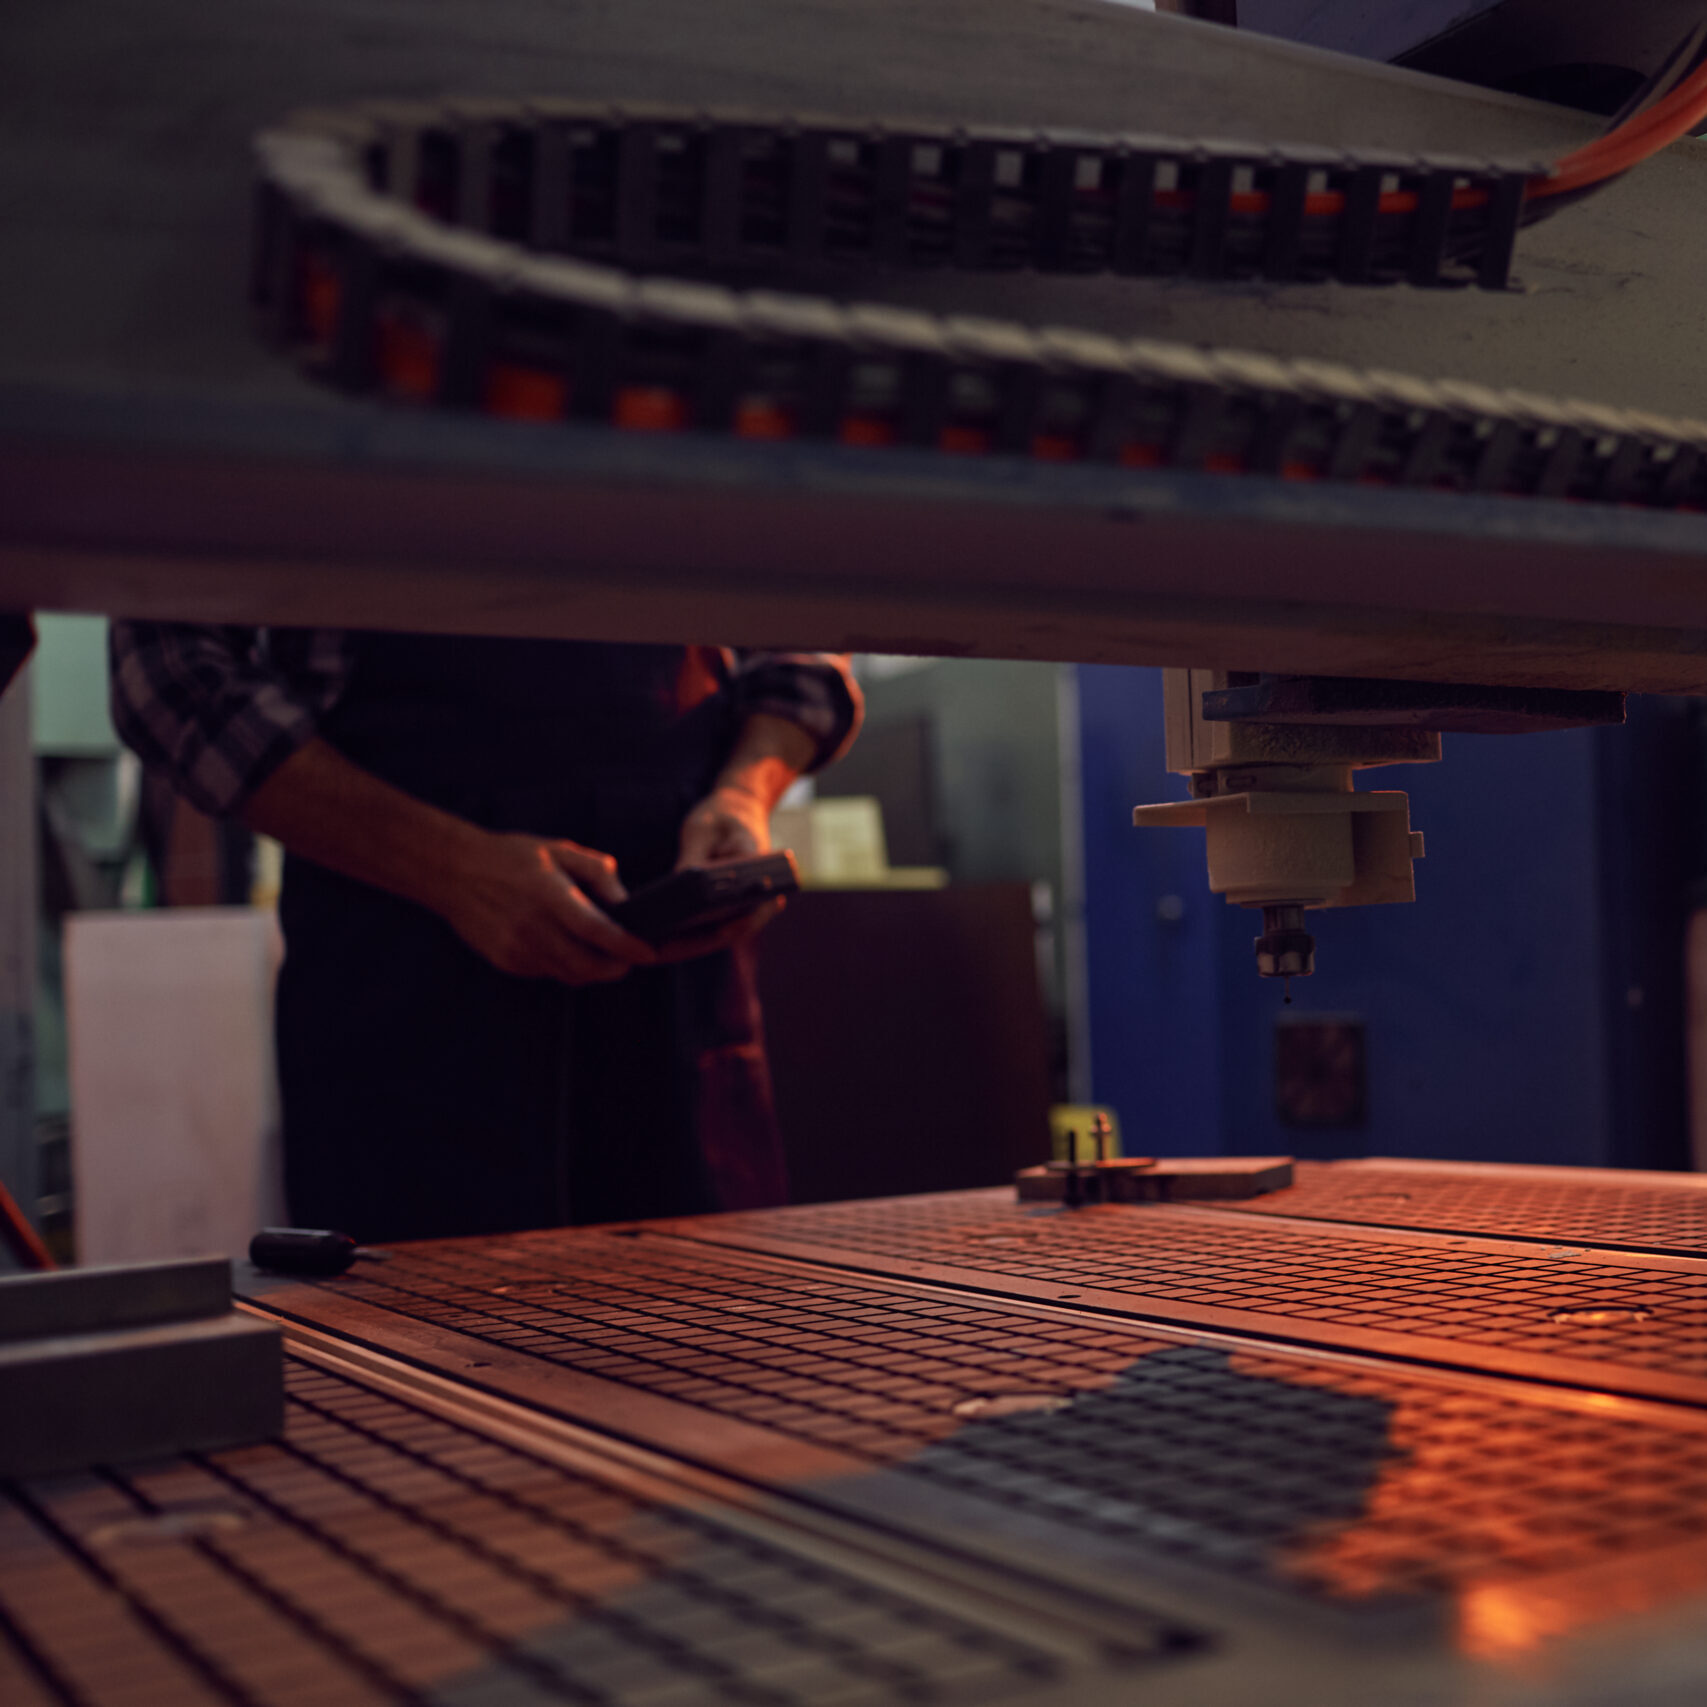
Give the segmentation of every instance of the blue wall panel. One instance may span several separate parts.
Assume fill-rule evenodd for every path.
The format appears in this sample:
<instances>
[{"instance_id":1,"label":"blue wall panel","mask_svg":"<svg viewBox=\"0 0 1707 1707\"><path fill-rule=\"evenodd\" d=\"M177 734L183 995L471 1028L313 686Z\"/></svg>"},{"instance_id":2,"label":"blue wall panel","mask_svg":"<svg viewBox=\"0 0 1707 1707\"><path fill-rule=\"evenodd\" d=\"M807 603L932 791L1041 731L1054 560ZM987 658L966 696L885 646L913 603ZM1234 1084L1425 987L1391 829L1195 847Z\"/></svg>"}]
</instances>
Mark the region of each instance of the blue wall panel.
<instances>
[{"instance_id":1,"label":"blue wall panel","mask_svg":"<svg viewBox=\"0 0 1707 1707\"><path fill-rule=\"evenodd\" d=\"M1135 831L1130 809L1142 801L1185 797L1185 781L1165 774L1160 670L1085 665L1079 673L1087 957L1093 1082L1097 1100L1117 1109L1128 1153L1217 1154L1223 1149L1221 1103L1220 936L1225 908L1207 889L1200 833ZM1170 922L1158 912L1164 897L1177 897L1182 916Z\"/></svg>"},{"instance_id":2,"label":"blue wall panel","mask_svg":"<svg viewBox=\"0 0 1707 1707\"><path fill-rule=\"evenodd\" d=\"M1681 1019L1665 989L1639 1013L1630 967L1645 952L1657 986L1682 947L1671 919L1665 861L1648 858L1669 835L1663 790L1644 777L1642 757L1666 737L1661 712L1639 713L1631 728L1516 737L1447 737L1443 764L1389 768L1362 778L1366 786L1405 788L1429 852L1417 868L1417 904L1313 913L1319 972L1293 984L1294 1012L1355 1013L1367 1025L1369 1109L1362 1128L1316 1132L1282 1125L1274 1109L1274 1026L1283 1009L1280 985L1257 978L1250 947L1259 916L1208 894L1201 831L1132 829L1133 804L1184 796L1184 781L1164 773L1159 671L1086 666L1080 672L1087 942L1094 1093L1118 1109L1130 1148L1173 1153L1389 1154L1581 1164L1674 1165L1682 1158L1668 1075L1682 1080L1669 1035Z\"/></svg>"},{"instance_id":3,"label":"blue wall panel","mask_svg":"<svg viewBox=\"0 0 1707 1707\"><path fill-rule=\"evenodd\" d=\"M1416 866L1418 900L1412 904L1313 913L1318 972L1292 986L1298 1009L1360 1014L1367 1027L1369 1114L1367 1129L1313 1133L1283 1126L1273 1113L1273 1028L1281 993L1271 981L1227 976L1223 1012L1226 1049L1241 1067L1224 1078L1223 1139L1230 1152L1375 1153L1592 1165L1608 1161L1606 1057L1599 986L1600 944L1592 731L1522 737L1447 737L1443 764L1389 768L1363 779L1364 786L1403 788L1411 797L1412 824L1426 835L1427 857ZM1249 953L1250 913L1227 908L1223 954L1229 970Z\"/></svg>"}]
</instances>

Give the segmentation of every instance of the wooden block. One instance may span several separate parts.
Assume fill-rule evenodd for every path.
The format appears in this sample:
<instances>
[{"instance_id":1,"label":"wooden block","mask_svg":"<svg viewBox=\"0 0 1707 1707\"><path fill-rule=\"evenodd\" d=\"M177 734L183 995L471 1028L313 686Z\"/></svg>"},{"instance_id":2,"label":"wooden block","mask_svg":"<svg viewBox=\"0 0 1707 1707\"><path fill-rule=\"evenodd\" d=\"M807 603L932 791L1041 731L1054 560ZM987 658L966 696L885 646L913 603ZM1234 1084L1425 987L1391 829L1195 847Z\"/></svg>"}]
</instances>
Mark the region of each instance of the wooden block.
<instances>
[{"instance_id":1,"label":"wooden block","mask_svg":"<svg viewBox=\"0 0 1707 1707\"><path fill-rule=\"evenodd\" d=\"M1251 1156L1160 1159L1132 1158L1080 1165L1076 1170L1061 1162L1022 1170L1015 1177L1019 1200L1094 1203L1246 1199L1289 1187L1293 1182L1293 1158Z\"/></svg>"}]
</instances>

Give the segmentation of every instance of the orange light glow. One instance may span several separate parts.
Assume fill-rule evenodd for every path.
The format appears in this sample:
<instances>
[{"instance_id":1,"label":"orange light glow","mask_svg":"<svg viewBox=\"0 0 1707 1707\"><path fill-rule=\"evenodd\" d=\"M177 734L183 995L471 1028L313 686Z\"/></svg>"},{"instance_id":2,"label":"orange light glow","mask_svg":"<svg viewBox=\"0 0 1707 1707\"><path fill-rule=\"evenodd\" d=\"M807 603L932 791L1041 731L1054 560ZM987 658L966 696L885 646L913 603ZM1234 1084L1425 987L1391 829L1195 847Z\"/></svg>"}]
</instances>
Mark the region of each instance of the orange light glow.
<instances>
[{"instance_id":1,"label":"orange light glow","mask_svg":"<svg viewBox=\"0 0 1707 1707\"><path fill-rule=\"evenodd\" d=\"M1550 1643L1599 1625L1646 1614L1707 1587L1707 1546L1695 1541L1654 1552L1638 1563L1621 1559L1615 1566L1537 1582L1493 1582L1468 1588L1459 1600L1456 1644L1465 1655L1493 1664L1517 1665Z\"/></svg>"},{"instance_id":2,"label":"orange light glow","mask_svg":"<svg viewBox=\"0 0 1707 1707\"><path fill-rule=\"evenodd\" d=\"M1305 215L1311 218L1332 218L1344 213L1347 202L1346 194L1336 191L1322 191L1309 194L1305 201ZM1265 191L1235 193L1228 197L1227 206L1234 215L1261 217L1269 213L1273 199ZM1378 198L1377 211L1384 215L1403 215L1415 213L1420 203L1415 191L1387 191ZM1189 213L1196 204L1196 192L1189 190L1158 191L1154 199L1155 206L1165 211ZM1452 197L1452 211L1464 211L1485 207L1490 199L1486 191L1458 187Z\"/></svg>"},{"instance_id":3,"label":"orange light glow","mask_svg":"<svg viewBox=\"0 0 1707 1707\"><path fill-rule=\"evenodd\" d=\"M895 443L896 435L893 426L883 418L867 415L849 415L842 421L838 436L842 443L853 446L889 446Z\"/></svg>"},{"instance_id":4,"label":"orange light glow","mask_svg":"<svg viewBox=\"0 0 1707 1707\"><path fill-rule=\"evenodd\" d=\"M1667 1454L1615 1458L1593 1451L1563 1479L1549 1477L1545 1499L1523 1491L1524 1467L1541 1440L1515 1432L1494 1408L1456 1399L1445 1413L1434 1401L1399 1397L1388 1420L1387 1453L1365 1496L1360 1517L1323 1524L1286 1550L1285 1573L1340 1600L1359 1601L1420 1590L1444 1594L1452 1607L1456 1646L1470 1658L1523 1670L1545 1646L1590 1626L1659 1608L1707 1585L1707 1535L1689 1500L1677 1498L1675 1465ZM1628 1408L1613 1395L1596 1394L1575 1407L1601 1413ZM1273 1366L1248 1353L1233 1358L1235 1369L1273 1377ZM1393 1391L1371 1382L1370 1395Z\"/></svg>"},{"instance_id":5,"label":"orange light glow","mask_svg":"<svg viewBox=\"0 0 1707 1707\"><path fill-rule=\"evenodd\" d=\"M1565 1633L1575 1620L1555 1601L1532 1585L1517 1583L1495 1583L1470 1588L1459 1601L1455 1644L1464 1655L1490 1663L1510 1662L1533 1652L1549 1639Z\"/></svg>"},{"instance_id":6,"label":"orange light glow","mask_svg":"<svg viewBox=\"0 0 1707 1707\"><path fill-rule=\"evenodd\" d=\"M957 426L946 426L939 433L939 448L948 454L983 454L989 450L991 441L990 434L982 429Z\"/></svg>"},{"instance_id":7,"label":"orange light glow","mask_svg":"<svg viewBox=\"0 0 1707 1707\"><path fill-rule=\"evenodd\" d=\"M515 419L542 420L560 419L567 410L568 386L561 375L517 364L500 362L490 365L486 378L485 405L488 412Z\"/></svg>"},{"instance_id":8,"label":"orange light glow","mask_svg":"<svg viewBox=\"0 0 1707 1707\"><path fill-rule=\"evenodd\" d=\"M1033 437L1031 444L1031 454L1036 459L1053 462L1063 462L1077 460L1078 448L1074 439L1065 435L1040 434Z\"/></svg>"},{"instance_id":9,"label":"orange light glow","mask_svg":"<svg viewBox=\"0 0 1707 1707\"><path fill-rule=\"evenodd\" d=\"M341 278L335 266L322 255L310 253L303 257L300 280L302 318L308 334L317 343L329 345L335 335L342 298Z\"/></svg>"},{"instance_id":10,"label":"orange light glow","mask_svg":"<svg viewBox=\"0 0 1707 1707\"><path fill-rule=\"evenodd\" d=\"M1154 468L1162 466L1164 459L1161 447L1153 444L1136 442L1123 445L1118 459L1123 466L1138 468Z\"/></svg>"},{"instance_id":11,"label":"orange light glow","mask_svg":"<svg viewBox=\"0 0 1707 1707\"><path fill-rule=\"evenodd\" d=\"M381 379L387 390L398 396L419 400L431 400L438 391L440 340L430 331L393 314L385 313L378 316L377 329L378 364Z\"/></svg>"},{"instance_id":12,"label":"orange light glow","mask_svg":"<svg viewBox=\"0 0 1707 1707\"><path fill-rule=\"evenodd\" d=\"M617 393L613 409L613 423L624 430L647 432L670 432L682 430L688 423L688 411L684 400L678 393L665 387L634 386L624 388Z\"/></svg>"},{"instance_id":13,"label":"orange light glow","mask_svg":"<svg viewBox=\"0 0 1707 1707\"><path fill-rule=\"evenodd\" d=\"M737 436L758 440L783 440L794 436L795 425L792 413L766 399L752 398L743 400L736 410L734 418L734 431Z\"/></svg>"}]
</instances>

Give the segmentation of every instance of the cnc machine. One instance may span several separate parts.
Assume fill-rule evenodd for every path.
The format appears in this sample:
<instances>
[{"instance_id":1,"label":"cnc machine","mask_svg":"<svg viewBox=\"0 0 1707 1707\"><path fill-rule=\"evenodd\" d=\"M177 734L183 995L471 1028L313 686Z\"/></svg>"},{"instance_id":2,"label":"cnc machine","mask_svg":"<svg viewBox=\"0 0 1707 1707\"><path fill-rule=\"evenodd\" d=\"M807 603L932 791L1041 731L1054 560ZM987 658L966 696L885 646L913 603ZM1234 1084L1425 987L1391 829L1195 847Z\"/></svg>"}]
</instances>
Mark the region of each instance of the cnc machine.
<instances>
[{"instance_id":1,"label":"cnc machine","mask_svg":"<svg viewBox=\"0 0 1707 1707\"><path fill-rule=\"evenodd\" d=\"M1688 7L1479 4L1236 8L1239 26L1086 0L659 0L427 9L336 0L129 10L26 5L1 72L0 609L1011 657L1166 666L1167 763L1191 798L1137 807L1140 826L1202 826L1213 891L1258 915L1257 972L1286 981L1312 973L1318 910L1409 900L1428 825L1357 772L1437 761L1443 733L1616 725L1627 693L1707 692L1707 431L1699 401L1707 19ZM1707 1690L1707 1198L1696 1175L1379 1160L1224 1167L1109 1156L1028 1186L343 1252L344 1273L287 1276L205 1263L0 1280L0 1694L10 1703L864 1703L1673 1703Z\"/></svg>"}]
</instances>

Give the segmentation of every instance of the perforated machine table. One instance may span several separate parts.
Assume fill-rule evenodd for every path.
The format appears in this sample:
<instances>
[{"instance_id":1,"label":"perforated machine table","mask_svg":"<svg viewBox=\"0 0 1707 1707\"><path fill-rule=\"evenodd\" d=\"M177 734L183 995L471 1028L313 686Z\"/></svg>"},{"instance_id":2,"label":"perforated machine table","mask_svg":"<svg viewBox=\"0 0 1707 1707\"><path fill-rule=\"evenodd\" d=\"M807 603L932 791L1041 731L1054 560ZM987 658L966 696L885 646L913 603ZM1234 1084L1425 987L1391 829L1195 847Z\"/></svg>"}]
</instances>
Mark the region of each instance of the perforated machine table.
<instances>
[{"instance_id":1,"label":"perforated machine table","mask_svg":"<svg viewBox=\"0 0 1707 1707\"><path fill-rule=\"evenodd\" d=\"M1707 1179L1378 1161L1302 1167L1293 1188L1239 1205L1058 1208L987 1191L397 1247L332 1282L244 1279L251 1307L285 1325L291 1418L280 1442L13 1485L0 1497L0 1700L102 1707L235 1701L261 1707L400 1701L472 1706L882 1703L1686 1703L1707 1694Z\"/></svg>"}]
</instances>

